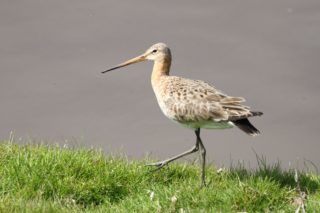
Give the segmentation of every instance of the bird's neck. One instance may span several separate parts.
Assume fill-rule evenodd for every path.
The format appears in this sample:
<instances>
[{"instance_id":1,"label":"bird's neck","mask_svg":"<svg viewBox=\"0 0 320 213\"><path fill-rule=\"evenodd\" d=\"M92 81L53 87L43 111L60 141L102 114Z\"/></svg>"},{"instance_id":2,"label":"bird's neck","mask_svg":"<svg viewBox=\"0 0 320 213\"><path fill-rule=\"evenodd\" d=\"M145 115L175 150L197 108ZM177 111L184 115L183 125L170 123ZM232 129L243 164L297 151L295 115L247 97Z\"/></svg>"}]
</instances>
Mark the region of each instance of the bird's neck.
<instances>
[{"instance_id":1,"label":"bird's neck","mask_svg":"<svg viewBox=\"0 0 320 213\"><path fill-rule=\"evenodd\" d=\"M171 64L171 60L169 59L164 59L164 60L160 62L156 61L154 63L153 69L152 73L151 78L152 85L155 85L160 81L161 77L166 76L170 75L169 74Z\"/></svg>"}]
</instances>

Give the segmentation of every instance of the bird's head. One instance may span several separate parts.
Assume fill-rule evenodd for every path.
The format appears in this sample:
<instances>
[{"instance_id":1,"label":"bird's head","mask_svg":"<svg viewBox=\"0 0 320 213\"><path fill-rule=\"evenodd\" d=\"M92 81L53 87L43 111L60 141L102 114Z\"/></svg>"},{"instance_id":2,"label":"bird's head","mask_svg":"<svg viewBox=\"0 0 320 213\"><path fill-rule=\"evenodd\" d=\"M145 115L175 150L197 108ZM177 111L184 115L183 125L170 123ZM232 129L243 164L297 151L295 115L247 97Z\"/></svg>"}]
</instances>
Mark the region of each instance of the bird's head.
<instances>
[{"instance_id":1,"label":"bird's head","mask_svg":"<svg viewBox=\"0 0 320 213\"><path fill-rule=\"evenodd\" d=\"M171 62L171 53L169 48L166 44L162 43L158 43L153 45L144 52L143 54L131 59L124 62L118 65L107 70L102 72L103 73L117 69L132 64L140 62L147 60L150 60L161 63L167 62Z\"/></svg>"},{"instance_id":2,"label":"bird's head","mask_svg":"<svg viewBox=\"0 0 320 213\"><path fill-rule=\"evenodd\" d=\"M171 60L171 52L169 48L166 44L162 43L158 43L153 45L145 51L144 55L145 55L147 60L150 60L159 62L163 62L166 60Z\"/></svg>"}]
</instances>

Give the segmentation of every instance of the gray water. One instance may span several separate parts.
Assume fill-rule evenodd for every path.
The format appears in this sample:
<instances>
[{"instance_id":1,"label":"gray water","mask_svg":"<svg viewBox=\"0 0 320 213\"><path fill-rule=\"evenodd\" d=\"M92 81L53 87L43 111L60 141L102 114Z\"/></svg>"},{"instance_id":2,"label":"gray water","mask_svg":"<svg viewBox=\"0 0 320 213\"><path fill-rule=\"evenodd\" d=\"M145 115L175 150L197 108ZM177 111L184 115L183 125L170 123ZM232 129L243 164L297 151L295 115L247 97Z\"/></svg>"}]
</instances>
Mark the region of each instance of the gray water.
<instances>
[{"instance_id":1,"label":"gray water","mask_svg":"<svg viewBox=\"0 0 320 213\"><path fill-rule=\"evenodd\" d=\"M165 42L170 46L173 54L173 63L171 74L210 82L228 95L245 97L252 109L264 111L264 116L250 119L263 134L253 139L237 129L216 131L202 130L202 138L206 146L209 160L219 166L228 165L232 162L244 161L248 166L256 163L255 152L266 157L271 164L279 159L284 167L295 166L308 159L320 168L320 128L318 124L320 117L319 83L320 75L320 1L287 0L257 1L253 0L229 1L218 0L212 1L87 1L81 0L57 1L15 1L3 0L0 4L0 139L6 139L13 130L16 138L41 140L54 143L79 144L102 149L106 151L116 150L135 158L141 158L150 152L154 158L163 158L177 154L191 147L195 141L194 133L168 120L159 109L150 84L151 62L134 65L102 75L101 71L141 53L155 42Z\"/></svg>"}]
</instances>

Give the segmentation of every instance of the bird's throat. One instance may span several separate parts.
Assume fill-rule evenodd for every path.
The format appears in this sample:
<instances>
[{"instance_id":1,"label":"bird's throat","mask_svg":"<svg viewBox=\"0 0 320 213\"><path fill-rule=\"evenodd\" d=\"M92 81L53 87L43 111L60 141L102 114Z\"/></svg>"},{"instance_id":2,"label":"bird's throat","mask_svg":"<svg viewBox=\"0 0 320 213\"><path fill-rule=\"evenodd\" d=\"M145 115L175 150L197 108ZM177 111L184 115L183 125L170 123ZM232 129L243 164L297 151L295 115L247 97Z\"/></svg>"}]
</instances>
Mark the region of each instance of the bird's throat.
<instances>
[{"instance_id":1,"label":"bird's throat","mask_svg":"<svg viewBox=\"0 0 320 213\"><path fill-rule=\"evenodd\" d=\"M152 73L151 77L151 81L153 85L157 84L162 76L168 76L169 74L171 63L171 61L169 60L165 60L161 62L159 62L155 61L154 64Z\"/></svg>"}]
</instances>

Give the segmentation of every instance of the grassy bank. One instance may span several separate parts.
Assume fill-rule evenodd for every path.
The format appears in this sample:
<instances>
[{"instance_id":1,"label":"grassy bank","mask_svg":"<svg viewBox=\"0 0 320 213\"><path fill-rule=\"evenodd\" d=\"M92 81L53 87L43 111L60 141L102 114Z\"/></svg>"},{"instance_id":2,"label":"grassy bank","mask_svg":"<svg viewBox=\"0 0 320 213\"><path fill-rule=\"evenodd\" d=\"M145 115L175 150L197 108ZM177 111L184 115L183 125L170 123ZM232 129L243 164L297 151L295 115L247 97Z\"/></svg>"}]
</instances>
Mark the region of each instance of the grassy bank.
<instances>
[{"instance_id":1,"label":"grassy bank","mask_svg":"<svg viewBox=\"0 0 320 213\"><path fill-rule=\"evenodd\" d=\"M123 157L116 157L106 156L98 151L83 149L69 149L56 146L34 145L17 145L2 140L0 147L0 212L184 212L241 211L256 212L281 211L294 212L301 203L305 204L308 212L320 212L320 176L299 172L299 185L295 180L293 171L283 171L277 166L267 166L262 163L260 168L255 171L248 171L239 167L234 169L218 170L211 166L207 168L207 175L208 187L199 189L200 167L191 165L179 164L173 164L158 172L150 173L142 161L129 161Z\"/></svg>"}]
</instances>

